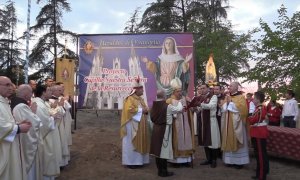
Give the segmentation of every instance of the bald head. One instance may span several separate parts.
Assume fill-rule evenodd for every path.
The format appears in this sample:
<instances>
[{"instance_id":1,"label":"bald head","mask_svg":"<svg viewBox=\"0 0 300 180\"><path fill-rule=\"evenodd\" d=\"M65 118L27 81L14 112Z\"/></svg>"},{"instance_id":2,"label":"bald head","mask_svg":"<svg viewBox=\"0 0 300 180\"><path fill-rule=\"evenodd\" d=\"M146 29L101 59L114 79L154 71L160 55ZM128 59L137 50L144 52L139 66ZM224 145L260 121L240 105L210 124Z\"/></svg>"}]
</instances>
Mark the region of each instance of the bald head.
<instances>
[{"instance_id":1,"label":"bald head","mask_svg":"<svg viewBox=\"0 0 300 180\"><path fill-rule=\"evenodd\" d=\"M1 96L6 98L12 95L13 91L12 84L11 80L8 77L4 76L0 76L0 94Z\"/></svg>"},{"instance_id":2,"label":"bald head","mask_svg":"<svg viewBox=\"0 0 300 180\"><path fill-rule=\"evenodd\" d=\"M19 86L17 90L16 96L23 99L27 101L31 100L32 94L32 89L30 85L26 84L23 84Z\"/></svg>"},{"instance_id":3,"label":"bald head","mask_svg":"<svg viewBox=\"0 0 300 180\"><path fill-rule=\"evenodd\" d=\"M165 91L161 89L157 90L157 99L165 99L166 95L165 96Z\"/></svg>"},{"instance_id":4,"label":"bald head","mask_svg":"<svg viewBox=\"0 0 300 180\"><path fill-rule=\"evenodd\" d=\"M237 82L232 82L229 86L229 92L232 94L238 92L239 83Z\"/></svg>"}]
</instances>

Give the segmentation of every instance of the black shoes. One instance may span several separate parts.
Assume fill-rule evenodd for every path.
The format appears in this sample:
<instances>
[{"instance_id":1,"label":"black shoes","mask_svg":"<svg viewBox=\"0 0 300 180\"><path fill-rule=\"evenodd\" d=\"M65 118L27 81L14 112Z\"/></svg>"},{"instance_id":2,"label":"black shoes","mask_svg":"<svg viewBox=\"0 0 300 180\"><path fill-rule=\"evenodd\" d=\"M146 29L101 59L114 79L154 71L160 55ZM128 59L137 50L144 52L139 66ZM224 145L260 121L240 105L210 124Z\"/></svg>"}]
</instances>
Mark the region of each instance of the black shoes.
<instances>
[{"instance_id":1,"label":"black shoes","mask_svg":"<svg viewBox=\"0 0 300 180\"><path fill-rule=\"evenodd\" d=\"M202 162L201 161L200 165L209 165L213 162L206 160Z\"/></svg>"},{"instance_id":2,"label":"black shoes","mask_svg":"<svg viewBox=\"0 0 300 180\"><path fill-rule=\"evenodd\" d=\"M217 162L214 160L212 161L210 166L212 167L210 168L216 168L217 166Z\"/></svg>"},{"instance_id":3,"label":"black shoes","mask_svg":"<svg viewBox=\"0 0 300 180\"><path fill-rule=\"evenodd\" d=\"M135 169L142 168L144 166L140 165L127 165L127 168L131 169Z\"/></svg>"},{"instance_id":4,"label":"black shoes","mask_svg":"<svg viewBox=\"0 0 300 180\"><path fill-rule=\"evenodd\" d=\"M251 179L258 180L258 177L256 176L251 176Z\"/></svg>"},{"instance_id":5,"label":"black shoes","mask_svg":"<svg viewBox=\"0 0 300 180\"><path fill-rule=\"evenodd\" d=\"M241 169L245 166L241 165L234 165L234 168L237 169Z\"/></svg>"},{"instance_id":6,"label":"black shoes","mask_svg":"<svg viewBox=\"0 0 300 180\"><path fill-rule=\"evenodd\" d=\"M159 171L158 176L163 177L167 177L172 176L175 174L172 172L160 172Z\"/></svg>"}]
</instances>

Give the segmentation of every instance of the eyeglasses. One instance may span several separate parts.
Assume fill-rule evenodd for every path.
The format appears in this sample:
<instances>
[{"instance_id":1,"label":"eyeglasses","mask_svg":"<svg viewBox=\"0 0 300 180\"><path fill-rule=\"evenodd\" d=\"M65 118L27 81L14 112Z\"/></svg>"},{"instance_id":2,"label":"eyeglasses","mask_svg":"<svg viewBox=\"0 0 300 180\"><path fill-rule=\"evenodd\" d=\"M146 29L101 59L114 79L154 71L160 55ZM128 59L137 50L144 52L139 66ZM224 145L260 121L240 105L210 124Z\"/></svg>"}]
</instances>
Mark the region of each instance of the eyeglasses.
<instances>
[{"instance_id":1,"label":"eyeglasses","mask_svg":"<svg viewBox=\"0 0 300 180\"><path fill-rule=\"evenodd\" d=\"M8 87L12 86L12 84L11 83L7 83L5 84L0 84L0 85Z\"/></svg>"}]
</instances>

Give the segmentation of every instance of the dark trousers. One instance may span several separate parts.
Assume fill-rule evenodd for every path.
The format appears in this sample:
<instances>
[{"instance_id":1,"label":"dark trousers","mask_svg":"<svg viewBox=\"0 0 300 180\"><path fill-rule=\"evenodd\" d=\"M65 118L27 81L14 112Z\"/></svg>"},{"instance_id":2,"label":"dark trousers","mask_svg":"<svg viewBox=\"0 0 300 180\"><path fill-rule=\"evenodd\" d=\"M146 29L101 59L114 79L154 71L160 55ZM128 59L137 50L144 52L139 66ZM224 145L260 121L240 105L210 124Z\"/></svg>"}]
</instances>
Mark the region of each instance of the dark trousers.
<instances>
[{"instance_id":1,"label":"dark trousers","mask_svg":"<svg viewBox=\"0 0 300 180\"><path fill-rule=\"evenodd\" d=\"M268 155L266 149L266 139L258 138L251 138L253 149L254 147L254 154L256 158L256 177L260 180L266 180L266 176L269 172L269 162Z\"/></svg>"},{"instance_id":2,"label":"dark trousers","mask_svg":"<svg viewBox=\"0 0 300 180\"><path fill-rule=\"evenodd\" d=\"M296 128L296 121L294 121L294 116L284 116L283 121L284 127Z\"/></svg>"},{"instance_id":3,"label":"dark trousers","mask_svg":"<svg viewBox=\"0 0 300 180\"><path fill-rule=\"evenodd\" d=\"M267 125L274 126L280 126L280 121L276 122L269 122L269 124Z\"/></svg>"},{"instance_id":4,"label":"dark trousers","mask_svg":"<svg viewBox=\"0 0 300 180\"><path fill-rule=\"evenodd\" d=\"M206 158L208 162L209 160L210 164L212 161L216 161L219 154L219 149L212 149L208 147L204 147Z\"/></svg>"},{"instance_id":5,"label":"dark trousers","mask_svg":"<svg viewBox=\"0 0 300 180\"><path fill-rule=\"evenodd\" d=\"M162 175L167 174L168 170L167 172L167 159L164 159L156 157L156 165L158 169L158 174Z\"/></svg>"}]
</instances>

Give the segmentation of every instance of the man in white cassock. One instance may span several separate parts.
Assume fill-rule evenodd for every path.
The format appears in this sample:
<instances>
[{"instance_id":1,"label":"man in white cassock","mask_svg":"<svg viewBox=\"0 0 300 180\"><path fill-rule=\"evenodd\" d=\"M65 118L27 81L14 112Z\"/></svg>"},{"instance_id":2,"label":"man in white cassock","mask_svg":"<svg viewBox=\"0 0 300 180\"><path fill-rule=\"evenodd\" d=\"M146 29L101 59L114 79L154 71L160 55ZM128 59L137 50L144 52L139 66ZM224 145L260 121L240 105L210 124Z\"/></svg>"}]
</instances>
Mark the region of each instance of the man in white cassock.
<instances>
[{"instance_id":1,"label":"man in white cassock","mask_svg":"<svg viewBox=\"0 0 300 180\"><path fill-rule=\"evenodd\" d=\"M64 98L64 102L63 106L65 111L65 114L63 118L64 125L66 136L67 143L69 146L72 145L72 131L71 127L73 119L72 120L71 109L72 107L68 100L69 100L70 96L68 94L64 94L65 90L64 85L62 82L59 82L55 84L59 84L61 87L61 94L59 98L59 99Z\"/></svg>"},{"instance_id":2,"label":"man in white cassock","mask_svg":"<svg viewBox=\"0 0 300 180\"><path fill-rule=\"evenodd\" d=\"M140 167L145 164L149 163L150 138L147 120L148 112L148 108L145 103L144 99L141 97L143 94L143 85L139 82L139 78L133 86L133 90L127 98L125 98L122 112L121 123L121 127L122 149L122 164L127 166L127 167L132 169Z\"/></svg>"},{"instance_id":3,"label":"man in white cassock","mask_svg":"<svg viewBox=\"0 0 300 180\"><path fill-rule=\"evenodd\" d=\"M21 180L27 177L23 172L21 162L19 143L19 139L18 134L23 133L27 133L31 127L31 123L25 119L18 124L16 124L15 120L11 112L11 109L8 102L7 97L11 96L13 92L12 83L10 79L4 76L0 76L0 180Z\"/></svg>"},{"instance_id":4,"label":"man in white cassock","mask_svg":"<svg viewBox=\"0 0 300 180\"><path fill-rule=\"evenodd\" d=\"M64 98L60 96L63 92L63 90L61 86L59 85L55 85L51 87L50 86L51 93L51 97L49 100L50 114L52 115L56 114L61 116L60 117L56 122L56 125L59 137L60 143L60 159L61 157L60 163L59 163L61 167L67 166L70 159L70 154L66 136L66 133L64 123L64 118L63 118L65 114L64 105Z\"/></svg>"},{"instance_id":5,"label":"man in white cassock","mask_svg":"<svg viewBox=\"0 0 300 180\"><path fill-rule=\"evenodd\" d=\"M36 110L36 103L32 103L31 108L29 105L32 95L32 89L29 85L23 84L18 87L16 95L11 101L11 108L13 112L13 116L14 116L17 123L20 123L24 118L30 121L32 125L28 133L24 134L20 134L20 139L21 159L23 170L27 175L27 179L30 180L42 179L43 172L41 162L42 160L39 151L41 147L40 134L39 130L41 125L41 121L37 115L35 114Z\"/></svg>"},{"instance_id":6,"label":"man in white cassock","mask_svg":"<svg viewBox=\"0 0 300 180\"><path fill-rule=\"evenodd\" d=\"M43 158L42 164L43 168L43 179L46 180L51 180L55 179L55 177L59 176L60 172L59 163L59 159L58 159L55 151L55 147L60 143L59 139L55 138L56 137L57 130L55 133L56 125L55 127L55 122L56 116L51 116L49 111L49 107L47 106L46 101L51 97L51 93L47 88L46 86L38 86L36 90L36 96L33 100L37 105L36 115L39 117L42 123L40 130L41 141L43 145L43 151L41 152L40 153Z\"/></svg>"}]
</instances>

